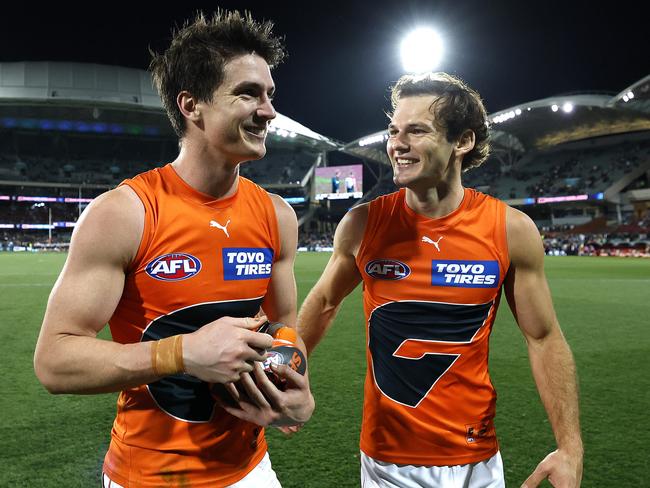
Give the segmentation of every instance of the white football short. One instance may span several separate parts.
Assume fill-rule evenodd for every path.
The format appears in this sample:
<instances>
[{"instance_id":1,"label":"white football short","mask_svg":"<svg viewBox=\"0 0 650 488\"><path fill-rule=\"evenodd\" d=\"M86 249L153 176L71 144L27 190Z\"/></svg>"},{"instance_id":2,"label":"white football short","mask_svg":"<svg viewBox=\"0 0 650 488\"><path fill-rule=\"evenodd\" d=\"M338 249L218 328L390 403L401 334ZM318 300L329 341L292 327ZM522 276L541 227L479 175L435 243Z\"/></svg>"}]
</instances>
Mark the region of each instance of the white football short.
<instances>
[{"instance_id":1,"label":"white football short","mask_svg":"<svg viewBox=\"0 0 650 488\"><path fill-rule=\"evenodd\" d=\"M227 488L282 488L272 467L268 453L267 452L258 465L241 480ZM102 475L102 488L124 488L123 486L113 481L105 474Z\"/></svg>"},{"instance_id":2,"label":"white football short","mask_svg":"<svg viewBox=\"0 0 650 488\"><path fill-rule=\"evenodd\" d=\"M492 457L484 461L470 464L450 466L421 466L392 464L374 459L361 452L361 488L453 488L505 488L505 484L502 460L499 451Z\"/></svg>"}]
</instances>

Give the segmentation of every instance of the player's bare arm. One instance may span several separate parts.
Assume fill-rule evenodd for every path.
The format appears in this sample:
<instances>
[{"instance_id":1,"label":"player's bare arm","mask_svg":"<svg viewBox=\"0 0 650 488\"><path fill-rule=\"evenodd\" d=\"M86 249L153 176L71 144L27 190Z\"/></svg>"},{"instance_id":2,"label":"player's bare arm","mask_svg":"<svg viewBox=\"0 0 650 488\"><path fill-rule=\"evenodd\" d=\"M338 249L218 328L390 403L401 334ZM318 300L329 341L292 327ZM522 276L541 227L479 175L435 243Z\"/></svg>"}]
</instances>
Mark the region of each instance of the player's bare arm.
<instances>
[{"instance_id":1,"label":"player's bare arm","mask_svg":"<svg viewBox=\"0 0 650 488\"><path fill-rule=\"evenodd\" d=\"M281 365L274 369L275 374L286 381L284 392L277 388L268 378L260 365L256 363L254 372L250 374L242 374L239 386L246 394L241 396L232 384L228 389L239 402L236 406L224 404L223 408L233 415L245 420L262 425L288 426L305 423L310 417L314 409L314 400L309 387L308 372L303 376L285 365ZM280 255L273 265L273 270L267 293L261 307L269 320L295 327L296 319L297 296L294 272L294 266L297 244L297 220L294 210L279 196L271 195L277 216L281 245ZM304 345L298 336L298 347L304 351Z\"/></svg>"},{"instance_id":2,"label":"player's bare arm","mask_svg":"<svg viewBox=\"0 0 650 488\"><path fill-rule=\"evenodd\" d=\"M344 298L352 292L361 281L361 277L357 268L355 260L364 234L368 213L368 205L364 204L350 210L339 223L334 236L334 251L323 273L302 304L298 317L298 331L306 346L309 355L322 339L333 321Z\"/></svg>"},{"instance_id":3,"label":"player's bare arm","mask_svg":"<svg viewBox=\"0 0 650 488\"><path fill-rule=\"evenodd\" d=\"M49 391L56 393L95 393L117 391L154 381L161 377L152 369L151 342L121 344L96 338L97 334L110 319L122 295L126 272L137 252L143 232L144 220L144 207L134 192L129 187L120 187L96 199L84 212L74 232L66 263L51 293L36 348L34 363L37 376ZM268 336L248 330L256 328L262 320L237 319L226 317L204 327L184 338L184 365L187 372L207 381L224 382L238 376L241 371L252 371L253 365L249 361L263 360L263 349L270 347L272 341ZM207 347L214 342L215 348Z\"/></svg>"},{"instance_id":4,"label":"player's bare arm","mask_svg":"<svg viewBox=\"0 0 650 488\"><path fill-rule=\"evenodd\" d=\"M144 208L132 191L120 188L104 194L91 203L82 215L74 231L66 263L50 295L35 353L35 370L40 381L53 393L91 393L116 390L125 385L133 386L156 379L151 370L149 344L135 344L127 346L95 338L108 321L117 305L123 290L126 268L135 256L143 230Z\"/></svg>"},{"instance_id":5,"label":"player's bare arm","mask_svg":"<svg viewBox=\"0 0 650 488\"><path fill-rule=\"evenodd\" d=\"M296 214L292 207L278 195L270 194L273 202L278 222L281 249L278 258L274 263L267 293L262 304L262 309L270 321L281 322L295 328L297 309L297 291L294 273L294 266L297 246L298 230Z\"/></svg>"},{"instance_id":6,"label":"player's bare arm","mask_svg":"<svg viewBox=\"0 0 650 488\"><path fill-rule=\"evenodd\" d=\"M522 486L527 488L536 487L544 479L548 479L554 487L571 488L581 486L583 450L579 424L578 391L575 366L572 354L557 321L543 267L544 255L542 243L537 229L531 219L521 212L508 207L506 220L511 266L505 281L505 289L507 300L527 343L532 372L541 398L551 424L558 448L542 461Z\"/></svg>"}]
</instances>

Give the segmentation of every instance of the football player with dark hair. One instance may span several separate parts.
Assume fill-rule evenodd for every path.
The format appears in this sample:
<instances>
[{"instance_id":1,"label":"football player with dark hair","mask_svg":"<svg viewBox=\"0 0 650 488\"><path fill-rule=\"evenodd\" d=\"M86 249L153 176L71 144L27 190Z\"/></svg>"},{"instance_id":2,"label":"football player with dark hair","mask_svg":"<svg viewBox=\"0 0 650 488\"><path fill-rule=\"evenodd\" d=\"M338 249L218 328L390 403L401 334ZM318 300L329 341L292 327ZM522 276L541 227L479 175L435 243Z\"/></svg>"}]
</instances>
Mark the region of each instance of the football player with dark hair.
<instances>
[{"instance_id":1,"label":"football player with dark hair","mask_svg":"<svg viewBox=\"0 0 650 488\"><path fill-rule=\"evenodd\" d=\"M271 425L290 427L307 422L314 408L307 378L284 366L276 367L274 373L287 383L282 392L267 378L261 366L274 339L257 330L266 319L296 325L296 288L293 270L297 239L297 216L284 200L239 176L239 164L264 157L268 125L276 115L272 102L275 86L269 70L285 56L280 40L273 35L271 22L256 22L249 13L219 11L209 19L200 14L175 33L170 47L151 61L152 74L170 119L180 139L180 153L174 162L127 180L89 204L74 231L68 259L50 296L35 354L35 370L40 381L53 393L96 393L120 391L102 482L105 487L142 487L229 486L251 488L280 486L269 460L262 426ZM108 321L114 341L99 340L96 336ZM220 395L225 389L240 400L231 406Z\"/></svg>"},{"instance_id":2,"label":"football player with dark hair","mask_svg":"<svg viewBox=\"0 0 650 488\"><path fill-rule=\"evenodd\" d=\"M478 93L456 78L442 72L402 77L393 88L387 150L399 190L351 209L341 221L335 233L333 254L321 277L302 304L297 325L309 352L316 347L332 322L343 299L362 281L367 340L367 368L361 436L361 483L364 488L394 487L501 487L506 486L494 426L496 395L488 373L488 345L502 289L527 343L533 375L557 442L557 450L546 456L523 485L531 488L547 477L555 487L575 488L581 483L583 450L579 426L577 383L573 358L556 319L543 267L544 254L540 234L530 218L498 200L461 185L461 171L480 165L490 153L487 114Z\"/></svg>"},{"instance_id":3,"label":"football player with dark hair","mask_svg":"<svg viewBox=\"0 0 650 488\"><path fill-rule=\"evenodd\" d=\"M236 12L220 12L209 20L200 12L192 22L187 21L183 28L176 32L168 49L162 54L154 54L150 66L152 77L170 121L180 139L184 136L186 128L186 119L177 100L180 93L187 90L195 99L204 102L212 102L215 89L223 82L226 64L234 58L253 53L264 60L268 67L272 69L282 62L286 55L281 39L273 35L271 22L257 22L247 13L243 16Z\"/></svg>"}]
</instances>

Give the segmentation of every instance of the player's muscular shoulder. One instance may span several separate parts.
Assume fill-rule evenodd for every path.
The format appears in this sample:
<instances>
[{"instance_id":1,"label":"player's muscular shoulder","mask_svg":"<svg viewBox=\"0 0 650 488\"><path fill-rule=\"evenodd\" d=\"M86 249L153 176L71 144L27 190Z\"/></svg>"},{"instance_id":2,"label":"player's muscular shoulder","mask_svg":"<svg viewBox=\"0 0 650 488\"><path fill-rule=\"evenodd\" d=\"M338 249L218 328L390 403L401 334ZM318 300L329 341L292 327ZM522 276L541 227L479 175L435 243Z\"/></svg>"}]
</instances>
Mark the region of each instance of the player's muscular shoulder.
<instances>
[{"instance_id":1,"label":"player's muscular shoulder","mask_svg":"<svg viewBox=\"0 0 650 488\"><path fill-rule=\"evenodd\" d=\"M276 194L269 193L269 195L273 204L279 224L281 225L288 225L295 224L297 220L296 214L293 208L280 196Z\"/></svg>"},{"instance_id":2,"label":"player's muscular shoulder","mask_svg":"<svg viewBox=\"0 0 650 488\"><path fill-rule=\"evenodd\" d=\"M368 216L368 203L357 206L348 211L339 223L335 233L334 245L335 251L356 256L362 241L364 234Z\"/></svg>"},{"instance_id":3,"label":"player's muscular shoulder","mask_svg":"<svg viewBox=\"0 0 650 488\"><path fill-rule=\"evenodd\" d=\"M506 226L508 246L511 262L516 266L536 266L540 260L543 260L543 249L542 240L538 230L532 219L522 212L511 207L507 207L506 216Z\"/></svg>"},{"instance_id":4,"label":"player's muscular shoulder","mask_svg":"<svg viewBox=\"0 0 650 488\"><path fill-rule=\"evenodd\" d=\"M295 250L297 246L298 225L295 211L283 198L275 194L269 194L276 214L281 241L281 257L290 257L295 256Z\"/></svg>"},{"instance_id":5,"label":"player's muscular shoulder","mask_svg":"<svg viewBox=\"0 0 650 488\"><path fill-rule=\"evenodd\" d=\"M72 255L93 253L97 254L102 253L108 259L119 262L125 266L129 264L136 254L143 234L145 213L144 206L135 192L127 186L122 186L101 195L92 202L83 213L74 232L70 250Z\"/></svg>"}]
</instances>

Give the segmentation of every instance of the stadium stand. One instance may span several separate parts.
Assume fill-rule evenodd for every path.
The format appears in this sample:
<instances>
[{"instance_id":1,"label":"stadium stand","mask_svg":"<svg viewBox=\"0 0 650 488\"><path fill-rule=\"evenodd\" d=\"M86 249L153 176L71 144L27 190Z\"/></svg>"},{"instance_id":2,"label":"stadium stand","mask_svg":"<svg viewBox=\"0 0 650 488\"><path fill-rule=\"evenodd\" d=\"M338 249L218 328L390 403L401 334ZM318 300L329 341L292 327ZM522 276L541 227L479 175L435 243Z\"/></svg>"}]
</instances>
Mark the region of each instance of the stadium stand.
<instances>
[{"instance_id":1,"label":"stadium stand","mask_svg":"<svg viewBox=\"0 0 650 488\"><path fill-rule=\"evenodd\" d=\"M91 199L129 177L175 159L177 142L147 72L128 68L76 63L23 63L0 63L0 231L2 248L65 244L81 211ZM650 75L614 95L599 93L566 94L522 104L490 115L493 153L483 165L463 174L463 184L493 195L528 213L537 223L549 253L646 255L650 223ZM345 145L316 133L279 113L270 127L265 159L240 166L241 174L287 199L298 212L301 249L330 249L334 226L351 206L395 190L385 149L386 131L370 134ZM316 166L334 166L363 163L364 194L360 200L314 200L314 175Z\"/></svg>"},{"instance_id":2,"label":"stadium stand","mask_svg":"<svg viewBox=\"0 0 650 488\"><path fill-rule=\"evenodd\" d=\"M38 244L55 246L69 241L72 228L82 210L92 198L115 186L124 179L176 159L178 143L152 85L149 73L137 69L91 64L47 62L24 62L20 63L0 63L0 233L2 249L35 248ZM241 173L264 187L289 199L300 217L309 213L309 178L324 152L338 148L341 144L314 132L280 113L271 125L267 139L267 156L262 160L241 165Z\"/></svg>"},{"instance_id":3,"label":"stadium stand","mask_svg":"<svg viewBox=\"0 0 650 488\"><path fill-rule=\"evenodd\" d=\"M595 93L565 94L522 104L490 115L491 126L492 154L484 164L463 174L463 184L499 198L529 214L545 237L548 253L581 254L587 249L596 254L647 255L646 241L650 232L650 75L615 94ZM362 137L345 145L342 151L390 164L385 153L386 130ZM394 190L387 175L363 200Z\"/></svg>"},{"instance_id":4,"label":"stadium stand","mask_svg":"<svg viewBox=\"0 0 650 488\"><path fill-rule=\"evenodd\" d=\"M650 137L624 136L601 137L598 141L592 140L563 145L534 153L529 157L525 157L508 167L502 167L496 158L491 158L483 165L464 174L465 185L482 189L496 197L505 199L605 192L615 183L634 170L646 164L650 159Z\"/></svg>"}]
</instances>

